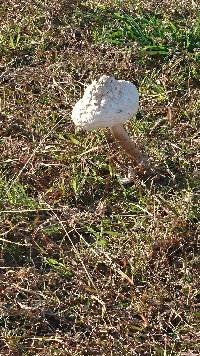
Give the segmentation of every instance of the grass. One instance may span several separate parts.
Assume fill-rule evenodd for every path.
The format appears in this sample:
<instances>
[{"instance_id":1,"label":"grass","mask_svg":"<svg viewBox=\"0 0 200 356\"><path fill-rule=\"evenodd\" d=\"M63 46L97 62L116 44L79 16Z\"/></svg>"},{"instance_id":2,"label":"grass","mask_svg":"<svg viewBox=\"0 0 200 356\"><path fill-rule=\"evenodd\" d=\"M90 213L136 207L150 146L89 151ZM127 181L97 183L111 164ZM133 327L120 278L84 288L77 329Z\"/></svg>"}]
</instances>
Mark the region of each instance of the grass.
<instances>
[{"instance_id":1,"label":"grass","mask_svg":"<svg viewBox=\"0 0 200 356\"><path fill-rule=\"evenodd\" d=\"M87 12L83 18L80 10L77 14L77 18L82 18L80 24L84 25L86 21L93 28L91 29L93 40L97 43L107 43L113 45L132 47L135 43L141 47L141 53L144 55L157 55L162 56L173 55L180 51L191 55L195 61L199 62L200 32L200 13L197 13L196 18L188 21L186 28L185 18L178 19L178 17L171 20L166 13L148 14L141 13L136 16L133 16L122 11L114 11L109 8L111 7L104 7L91 12Z\"/></svg>"},{"instance_id":2,"label":"grass","mask_svg":"<svg viewBox=\"0 0 200 356\"><path fill-rule=\"evenodd\" d=\"M2 21L0 36L0 163L0 173L1 311L0 324L1 328L0 349L4 355L149 355L170 356L198 355L200 330L199 310L200 294L199 263L199 157L199 77L200 17L197 4L186 1L177 3L172 0L166 0L161 3L140 1L84 1L30 1L25 2L6 1L0 10ZM73 105L82 95L85 85L104 72L134 82L139 89L141 110L126 127L131 136L137 134L154 167L161 177L160 181L143 180L136 176L132 184L123 185L119 178L127 175L131 162L114 142L107 130L85 133L74 129L70 116Z\"/></svg>"}]
</instances>

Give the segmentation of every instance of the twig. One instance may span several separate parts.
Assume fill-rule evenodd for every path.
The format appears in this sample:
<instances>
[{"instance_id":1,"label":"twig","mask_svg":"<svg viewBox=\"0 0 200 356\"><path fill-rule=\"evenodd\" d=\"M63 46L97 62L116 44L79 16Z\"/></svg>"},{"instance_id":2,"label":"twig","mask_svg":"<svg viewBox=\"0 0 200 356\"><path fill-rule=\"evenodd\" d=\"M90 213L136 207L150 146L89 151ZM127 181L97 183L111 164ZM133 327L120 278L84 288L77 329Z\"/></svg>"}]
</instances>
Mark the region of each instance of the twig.
<instances>
[{"instance_id":1,"label":"twig","mask_svg":"<svg viewBox=\"0 0 200 356\"><path fill-rule=\"evenodd\" d=\"M26 244L18 242L11 241L3 238L0 238L0 241L7 243L14 244L14 245L23 246L29 247L32 245L29 243L30 244Z\"/></svg>"}]
</instances>

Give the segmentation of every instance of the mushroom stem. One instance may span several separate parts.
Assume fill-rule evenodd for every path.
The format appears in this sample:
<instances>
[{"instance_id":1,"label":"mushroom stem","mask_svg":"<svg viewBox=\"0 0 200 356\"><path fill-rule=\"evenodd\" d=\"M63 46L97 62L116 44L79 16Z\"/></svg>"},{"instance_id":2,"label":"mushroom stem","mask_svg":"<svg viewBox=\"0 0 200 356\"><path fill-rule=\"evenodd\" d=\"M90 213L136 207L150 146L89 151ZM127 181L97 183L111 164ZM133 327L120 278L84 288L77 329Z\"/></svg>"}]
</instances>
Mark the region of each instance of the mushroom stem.
<instances>
[{"instance_id":1,"label":"mushroom stem","mask_svg":"<svg viewBox=\"0 0 200 356\"><path fill-rule=\"evenodd\" d=\"M126 131L122 125L118 124L118 125L113 126L110 128L111 132L114 137L120 144L123 148L132 158L137 165L139 169L146 172L146 173L150 171L150 168L148 164L147 159L143 154L136 143L137 142L132 141Z\"/></svg>"}]
</instances>

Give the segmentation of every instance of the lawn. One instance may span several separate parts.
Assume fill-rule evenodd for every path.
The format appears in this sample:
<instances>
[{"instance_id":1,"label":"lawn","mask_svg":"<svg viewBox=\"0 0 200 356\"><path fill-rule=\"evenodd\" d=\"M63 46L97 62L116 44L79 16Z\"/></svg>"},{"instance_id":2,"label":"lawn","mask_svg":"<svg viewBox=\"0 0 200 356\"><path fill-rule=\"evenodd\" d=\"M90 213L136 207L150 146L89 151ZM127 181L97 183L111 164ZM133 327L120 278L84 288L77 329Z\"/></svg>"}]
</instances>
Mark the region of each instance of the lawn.
<instances>
[{"instance_id":1,"label":"lawn","mask_svg":"<svg viewBox=\"0 0 200 356\"><path fill-rule=\"evenodd\" d=\"M132 355L178 356L200 355L200 251L199 247L200 189L200 80L200 10L198 2L169 0L103 1L33 0L23 1L3 1L0 11L1 22L0 35L0 274L1 281L0 290L0 354L15 356L65 355L82 356L107 356ZM70 116L73 106L83 94L85 86L102 74L106 74L135 83L140 93L140 110L125 127L131 137L137 136L158 178L135 176L133 180L124 185L123 180L134 167L131 160L113 139L108 129L85 132L75 128Z\"/></svg>"}]
</instances>

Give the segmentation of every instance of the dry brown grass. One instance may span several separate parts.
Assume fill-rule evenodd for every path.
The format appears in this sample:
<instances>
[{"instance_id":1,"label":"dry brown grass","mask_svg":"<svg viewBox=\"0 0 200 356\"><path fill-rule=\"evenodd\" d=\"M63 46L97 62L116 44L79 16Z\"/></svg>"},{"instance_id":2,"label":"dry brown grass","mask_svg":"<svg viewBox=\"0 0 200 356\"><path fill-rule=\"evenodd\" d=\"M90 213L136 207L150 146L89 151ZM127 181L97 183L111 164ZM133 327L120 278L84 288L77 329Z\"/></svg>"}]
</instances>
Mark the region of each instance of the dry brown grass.
<instances>
[{"instance_id":1,"label":"dry brown grass","mask_svg":"<svg viewBox=\"0 0 200 356\"><path fill-rule=\"evenodd\" d=\"M98 6L96 1L79 1L20 1L5 1L1 10L2 19L0 57L0 90L1 94L0 131L0 233L1 250L0 265L1 328L0 354L13 356L40 355L171 355L198 355L200 338L199 307L200 297L199 256L199 63L186 51L178 51L171 56L141 56L140 47L135 41L130 48L93 42L92 21L87 22L84 18ZM141 94L141 111L134 122L127 125L131 133L135 130L162 179L158 182L141 180L137 177L132 185L123 186L117 176L127 174L127 168L130 163L105 130L87 133L75 132L70 116L72 106L81 95L85 85L104 72L136 82ZM151 14L155 12L174 20L187 17L187 23L193 23L196 17L195 3L168 1L164 3L135 1L135 7L125 0L123 12ZM111 1L113 9L120 9L116 2ZM101 1L101 5L109 5L108 1Z\"/></svg>"}]
</instances>

